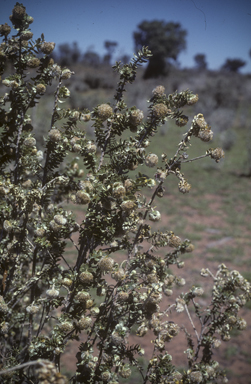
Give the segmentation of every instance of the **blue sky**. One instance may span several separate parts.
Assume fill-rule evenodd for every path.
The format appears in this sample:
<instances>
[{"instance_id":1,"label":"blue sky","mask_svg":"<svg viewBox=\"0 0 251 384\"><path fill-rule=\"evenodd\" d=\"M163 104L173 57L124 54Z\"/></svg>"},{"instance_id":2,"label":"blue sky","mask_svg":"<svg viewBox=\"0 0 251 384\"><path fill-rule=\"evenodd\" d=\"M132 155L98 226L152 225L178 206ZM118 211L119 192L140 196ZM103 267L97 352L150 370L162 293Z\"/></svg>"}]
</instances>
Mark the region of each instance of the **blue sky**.
<instances>
[{"instance_id":1,"label":"blue sky","mask_svg":"<svg viewBox=\"0 0 251 384\"><path fill-rule=\"evenodd\" d=\"M194 55L201 53L205 54L209 69L219 69L224 62L226 58L240 58L248 63L241 72L251 72L251 59L248 53L251 48L251 0L87 0L23 0L23 4L26 8L27 13L35 19L31 27L35 39L44 33L46 41L53 41L57 44L76 41L83 52L90 48L102 55L105 54L104 40L117 41L118 45L115 54L115 58L127 54L131 56L134 51L134 43L132 35L141 21L146 20L151 21L155 19L159 20L180 22L182 27L187 30L187 49L179 55L178 60L182 67L194 67ZM1 0L1 6L0 23L9 22L9 16L16 2L8 0Z\"/></svg>"}]
</instances>

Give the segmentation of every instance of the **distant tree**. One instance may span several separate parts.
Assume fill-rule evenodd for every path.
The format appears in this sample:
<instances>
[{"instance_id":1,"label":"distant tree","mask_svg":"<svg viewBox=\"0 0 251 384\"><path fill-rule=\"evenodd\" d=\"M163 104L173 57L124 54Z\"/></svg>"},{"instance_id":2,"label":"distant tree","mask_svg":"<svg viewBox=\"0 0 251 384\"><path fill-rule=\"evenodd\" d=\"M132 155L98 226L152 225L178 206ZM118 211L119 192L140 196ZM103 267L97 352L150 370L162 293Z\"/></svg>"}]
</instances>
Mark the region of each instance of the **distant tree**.
<instances>
[{"instance_id":1,"label":"distant tree","mask_svg":"<svg viewBox=\"0 0 251 384\"><path fill-rule=\"evenodd\" d=\"M83 56L83 63L86 65L97 67L100 63L100 57L96 52L89 50L85 52Z\"/></svg>"},{"instance_id":2,"label":"distant tree","mask_svg":"<svg viewBox=\"0 0 251 384\"><path fill-rule=\"evenodd\" d=\"M71 53L71 59L73 63L77 63L79 60L81 56L81 52L78 46L78 43L77 42L73 42L73 45Z\"/></svg>"},{"instance_id":3,"label":"distant tree","mask_svg":"<svg viewBox=\"0 0 251 384\"><path fill-rule=\"evenodd\" d=\"M153 55L150 59L148 65L144 74L144 78L158 77L158 76L167 74L167 64L170 63L170 59L176 61L180 52L186 48L186 42L185 38L187 34L187 31L182 29L180 23L168 22L155 20L153 21L144 21L138 25L138 31L134 32L133 36L135 41L135 49L138 50L142 48L142 46L148 46Z\"/></svg>"},{"instance_id":4,"label":"distant tree","mask_svg":"<svg viewBox=\"0 0 251 384\"><path fill-rule=\"evenodd\" d=\"M71 43L73 44L66 43L60 44L58 47L58 60L61 66L67 66L70 64L74 64L79 61L81 54L81 52L78 46L78 43L76 42Z\"/></svg>"},{"instance_id":5,"label":"distant tree","mask_svg":"<svg viewBox=\"0 0 251 384\"><path fill-rule=\"evenodd\" d=\"M206 57L205 54L198 54L194 56L194 59L196 67L199 70L205 70L207 67Z\"/></svg>"},{"instance_id":6,"label":"distant tree","mask_svg":"<svg viewBox=\"0 0 251 384\"><path fill-rule=\"evenodd\" d=\"M224 64L221 68L225 70L227 70L231 72L238 72L240 68L246 65L246 62L241 59L236 58L234 59L226 59L226 60Z\"/></svg>"},{"instance_id":7,"label":"distant tree","mask_svg":"<svg viewBox=\"0 0 251 384\"><path fill-rule=\"evenodd\" d=\"M114 53L116 46L117 48L118 43L113 41L105 41L104 44L105 49L107 50L107 54L105 54L103 59L104 63L109 64L110 64L112 57Z\"/></svg>"}]
</instances>

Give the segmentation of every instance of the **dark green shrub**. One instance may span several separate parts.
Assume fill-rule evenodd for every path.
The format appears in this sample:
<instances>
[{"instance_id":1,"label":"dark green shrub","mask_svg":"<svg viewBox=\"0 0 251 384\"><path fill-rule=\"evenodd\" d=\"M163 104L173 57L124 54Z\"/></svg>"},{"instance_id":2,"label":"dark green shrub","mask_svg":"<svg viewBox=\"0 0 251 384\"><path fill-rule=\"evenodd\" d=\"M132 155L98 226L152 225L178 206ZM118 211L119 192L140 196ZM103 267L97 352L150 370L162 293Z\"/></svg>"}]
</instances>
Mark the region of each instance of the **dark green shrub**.
<instances>
[{"instance_id":1,"label":"dark green shrub","mask_svg":"<svg viewBox=\"0 0 251 384\"><path fill-rule=\"evenodd\" d=\"M7 91L0 98L1 133L0 150L0 223L1 233L0 256L1 290L0 302L1 362L1 383L67 383L67 378L60 373L60 361L69 340L79 340L76 369L70 383L118 383L119 378L130 378L132 368L140 373L141 383L210 383L221 379L226 382L225 374L214 359L212 349L229 340L232 329L245 329L246 323L237 313L250 297L250 284L236 271L230 271L222 264L215 275L205 268L200 273L213 280L210 304L204 309L197 298L203 294L203 289L195 286L172 299L173 285L184 286L184 279L174 274L170 266L184 267L183 255L194 250L189 240L182 240L170 230L162 231L154 230L154 222L161 221L161 214L155 205L164 194L164 184L168 177L176 177L180 193L188 193L191 187L181 170L184 164L207 156L218 162L224 154L221 148L211 149L198 158L188 159L190 140L210 141L213 135L202 114L196 115L171 158L164 153L160 159L149 149L151 138L168 119L174 119L178 127L186 126L188 119L179 108L197 103L198 96L188 91L166 95L164 87L158 86L152 91L147 118L137 107L128 107L123 98L126 84L134 82L137 66L152 56L145 46L129 64L122 66L118 63L113 67L120 75L113 106L104 102L91 110L62 109L60 103L70 96L69 90L62 84L74 74L68 69L63 69L52 61L49 56L56 44L45 41L43 35L34 42L29 27L33 20L22 5L17 3L12 12L11 20L18 33L9 38L10 28L6 25L0 25L0 33L4 38L0 48L0 71L3 76L8 59L13 63L14 72L1 80ZM53 82L57 82L51 119L43 150L38 150L31 115L32 110L44 95ZM168 343L182 331L187 340L187 368L179 369L172 363L172 357L167 351ZM153 335L153 355L145 367L144 353L139 340L150 331ZM172 311L187 313L191 331L170 320ZM73 212L69 210L69 201L82 209L83 220L78 224ZM88 139L83 125L91 119L96 140ZM136 324L139 341L136 345L129 342L128 336L135 331ZM70 261L65 258L67 244L72 244L73 251ZM148 201L143 193L145 187L154 188L151 197ZM140 173L141 164L148 166L150 176ZM171 298L168 305L162 309L163 295ZM164 257L159 256L158 249L168 247ZM36 67L36 73L29 79L30 68ZM83 169L79 169L79 159L83 161ZM195 326L196 317L200 326ZM124 260L119 262L118 255Z\"/></svg>"}]
</instances>

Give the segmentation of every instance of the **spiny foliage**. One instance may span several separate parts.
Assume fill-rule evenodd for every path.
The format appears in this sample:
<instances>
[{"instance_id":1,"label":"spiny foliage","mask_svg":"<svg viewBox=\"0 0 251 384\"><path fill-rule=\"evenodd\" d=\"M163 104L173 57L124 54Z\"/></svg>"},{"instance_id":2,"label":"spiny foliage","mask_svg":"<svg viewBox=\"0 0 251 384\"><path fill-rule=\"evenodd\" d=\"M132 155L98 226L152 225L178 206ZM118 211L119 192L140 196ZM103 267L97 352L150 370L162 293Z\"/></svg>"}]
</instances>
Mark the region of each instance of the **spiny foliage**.
<instances>
[{"instance_id":1,"label":"spiny foliage","mask_svg":"<svg viewBox=\"0 0 251 384\"><path fill-rule=\"evenodd\" d=\"M107 103L96 106L92 111L63 109L59 104L70 96L70 92L62 83L74 74L68 69L59 67L49 56L56 44L44 41L44 36L34 41L29 26L33 21L22 4L16 3L10 18L18 33L10 38L11 29L6 23L0 26L3 41L0 47L0 71L2 76L9 67L12 73L1 80L7 91L0 99L1 130L0 151L0 221L1 235L0 254L1 294L0 299L1 379L3 383L67 383L67 378L60 373L60 360L70 339L79 341L76 370L69 382L76 383L119 383L119 377L130 378L133 366L141 373L142 383L203 383L227 381L224 372L213 358L213 348L218 348L222 340L228 342L232 328L244 329L247 322L238 316L238 311L250 297L250 284L236 271L230 271L222 264L215 275L208 270L201 270L202 276L213 280L213 285L210 304L205 309L197 298L203 294L203 289L196 286L172 299L174 285L184 286L185 280L174 273L171 266L184 267L183 255L195 249L188 239L183 240L170 230L154 230L154 222L161 221L161 214L155 206L157 200L164 197L164 184L168 177L176 177L180 193L188 193L191 187L181 170L184 164L205 157L210 157L217 162L225 155L221 148L209 149L201 157L189 159L187 154L191 140L211 141L213 134L202 114L196 115L171 158L163 152L161 159L149 149L152 138L166 121L174 119L178 127L187 126L188 118L180 108L196 103L199 97L188 91L166 95L164 87L158 86L152 91L147 118L136 106L128 107L124 99L125 85L133 83L138 66L151 57L150 51L145 47L126 65L116 64L113 68L120 75L113 106ZM43 150L38 150L31 115L32 110L46 94L46 89L56 81L56 86L50 124ZM179 369L172 363L172 356L167 352L168 344L181 331L187 339L187 368ZM141 356L145 354L139 340L152 330L153 354L145 370ZM187 313L192 332L170 320L172 311ZM69 201L83 208L83 222L77 223L73 213L66 207ZM92 120L95 139L89 140L84 128L85 122ZM65 257L66 243L71 243L75 250L69 264ZM138 344L131 344L129 337L137 327ZM154 190L149 201L144 195L145 186ZM144 164L149 168L150 176L141 173L139 167ZM159 248L168 248L164 257L158 254ZM84 169L80 169L75 154L83 161ZM170 299L163 308L163 294ZM194 318L199 318L200 328L194 326ZM118 253L124 257L123 263L118 263Z\"/></svg>"}]
</instances>

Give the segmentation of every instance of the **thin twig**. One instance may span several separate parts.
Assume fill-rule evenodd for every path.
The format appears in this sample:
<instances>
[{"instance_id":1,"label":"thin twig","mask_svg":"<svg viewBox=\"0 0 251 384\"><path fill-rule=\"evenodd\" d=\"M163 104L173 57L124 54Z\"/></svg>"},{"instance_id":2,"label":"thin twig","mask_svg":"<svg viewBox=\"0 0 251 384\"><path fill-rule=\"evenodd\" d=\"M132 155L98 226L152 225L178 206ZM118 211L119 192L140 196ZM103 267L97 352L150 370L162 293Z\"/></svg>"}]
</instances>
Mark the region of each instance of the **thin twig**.
<instances>
[{"instance_id":1,"label":"thin twig","mask_svg":"<svg viewBox=\"0 0 251 384\"><path fill-rule=\"evenodd\" d=\"M45 364L44 365L44 360L40 359L39 359L35 361L32 361L18 365L14 367L4 370L0 371L0 375L17 370L30 366L39 364L40 365L44 366Z\"/></svg>"},{"instance_id":2,"label":"thin twig","mask_svg":"<svg viewBox=\"0 0 251 384\"><path fill-rule=\"evenodd\" d=\"M188 309L187 305L186 304L184 305L188 316L194 330L197 338L198 342L200 342L200 339L197 331L194 324Z\"/></svg>"},{"instance_id":3,"label":"thin twig","mask_svg":"<svg viewBox=\"0 0 251 384\"><path fill-rule=\"evenodd\" d=\"M188 160L181 161L181 163L188 163L199 159L204 158L209 156L209 154L205 154L200 156L199 156L192 159Z\"/></svg>"}]
</instances>

